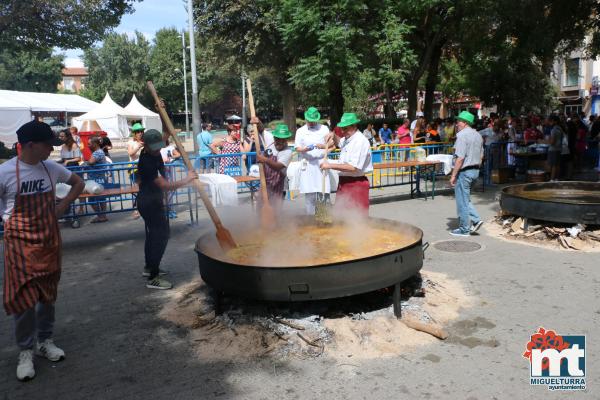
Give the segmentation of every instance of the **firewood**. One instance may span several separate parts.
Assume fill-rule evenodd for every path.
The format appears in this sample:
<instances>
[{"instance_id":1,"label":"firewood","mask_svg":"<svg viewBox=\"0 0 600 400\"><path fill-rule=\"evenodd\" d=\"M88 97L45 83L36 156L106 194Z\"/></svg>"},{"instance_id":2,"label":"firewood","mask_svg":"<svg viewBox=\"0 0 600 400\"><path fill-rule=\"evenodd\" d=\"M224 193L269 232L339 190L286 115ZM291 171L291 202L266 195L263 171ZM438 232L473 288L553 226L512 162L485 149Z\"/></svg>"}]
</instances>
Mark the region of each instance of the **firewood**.
<instances>
[{"instance_id":1,"label":"firewood","mask_svg":"<svg viewBox=\"0 0 600 400\"><path fill-rule=\"evenodd\" d=\"M304 327L293 323L279 318L274 318L275 321L279 323L287 326L294 329L298 330L302 330L306 329Z\"/></svg>"},{"instance_id":2,"label":"firewood","mask_svg":"<svg viewBox=\"0 0 600 400\"><path fill-rule=\"evenodd\" d=\"M542 232L542 230L541 229L537 229L539 230L532 231L526 234L525 233L525 237L531 237L537 234Z\"/></svg>"},{"instance_id":3,"label":"firewood","mask_svg":"<svg viewBox=\"0 0 600 400\"><path fill-rule=\"evenodd\" d=\"M571 248L577 250L582 250L584 246L584 242L581 240L576 238L566 237L565 236L565 241L568 245Z\"/></svg>"},{"instance_id":4,"label":"firewood","mask_svg":"<svg viewBox=\"0 0 600 400\"><path fill-rule=\"evenodd\" d=\"M320 338L314 339L316 340L311 340L307 338L299 332L297 332L297 336L301 339L306 343L311 346L320 348L322 346L318 344L316 342L320 340Z\"/></svg>"},{"instance_id":5,"label":"firewood","mask_svg":"<svg viewBox=\"0 0 600 400\"><path fill-rule=\"evenodd\" d=\"M518 218L512 223L511 228L513 232L518 232L522 230L523 228L523 222L524 222L522 218Z\"/></svg>"},{"instance_id":6,"label":"firewood","mask_svg":"<svg viewBox=\"0 0 600 400\"><path fill-rule=\"evenodd\" d=\"M558 236L558 239L561 246L566 249L569 249L570 246L569 245L565 238L562 236Z\"/></svg>"},{"instance_id":7,"label":"firewood","mask_svg":"<svg viewBox=\"0 0 600 400\"><path fill-rule=\"evenodd\" d=\"M589 240L600 241L600 235L589 232L581 232L578 236Z\"/></svg>"},{"instance_id":8,"label":"firewood","mask_svg":"<svg viewBox=\"0 0 600 400\"><path fill-rule=\"evenodd\" d=\"M444 340L448 338L448 333L440 326L436 324L432 323L425 323L411 316L405 314L401 316L401 321L408 327L415 330L427 333L439 339Z\"/></svg>"}]
</instances>

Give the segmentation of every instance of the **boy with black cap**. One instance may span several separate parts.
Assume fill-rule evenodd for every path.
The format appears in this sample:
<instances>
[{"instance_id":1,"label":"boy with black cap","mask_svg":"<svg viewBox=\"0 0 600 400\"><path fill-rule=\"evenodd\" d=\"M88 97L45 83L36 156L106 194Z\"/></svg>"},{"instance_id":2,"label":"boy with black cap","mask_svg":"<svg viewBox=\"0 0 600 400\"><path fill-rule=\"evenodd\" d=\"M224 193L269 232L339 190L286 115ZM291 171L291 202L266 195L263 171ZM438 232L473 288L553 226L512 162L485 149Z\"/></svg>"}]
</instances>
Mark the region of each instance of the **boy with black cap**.
<instances>
[{"instance_id":1,"label":"boy with black cap","mask_svg":"<svg viewBox=\"0 0 600 400\"><path fill-rule=\"evenodd\" d=\"M143 276L148 277L147 288L164 290L172 288L172 284L159 276L167 273L158 269L169 239L169 227L163 192L173 191L188 184L198 177L195 171L188 171L187 177L178 181L167 181L165 167L160 151L166 144L160 132L154 129L148 129L143 135L144 147L138 161L137 179L139 186L139 193L137 197L137 205L139 212L144 220L146 236L145 241L145 265Z\"/></svg>"},{"instance_id":2,"label":"boy with black cap","mask_svg":"<svg viewBox=\"0 0 600 400\"><path fill-rule=\"evenodd\" d=\"M4 307L7 313L14 316L16 340L20 350L17 372L17 379L25 381L35 377L33 358L34 352L52 361L59 361L65 357L64 351L55 345L52 338L58 284L61 273L61 242L58 219L83 190L84 184L81 178L56 162L47 160L54 147L62 144L46 123L31 120L17 130L18 141L21 146L21 154L0 165L0 211L4 224ZM66 183L72 186L66 197L56 203L55 188L57 183Z\"/></svg>"}]
</instances>

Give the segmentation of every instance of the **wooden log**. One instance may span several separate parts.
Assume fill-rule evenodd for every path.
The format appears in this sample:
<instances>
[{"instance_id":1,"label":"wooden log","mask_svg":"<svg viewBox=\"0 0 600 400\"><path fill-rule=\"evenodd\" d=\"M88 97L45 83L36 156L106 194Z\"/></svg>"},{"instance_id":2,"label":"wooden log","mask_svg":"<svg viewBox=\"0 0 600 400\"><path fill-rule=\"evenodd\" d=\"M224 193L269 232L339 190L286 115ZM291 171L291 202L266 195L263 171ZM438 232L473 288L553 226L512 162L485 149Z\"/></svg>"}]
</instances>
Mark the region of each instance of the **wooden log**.
<instances>
[{"instance_id":1,"label":"wooden log","mask_svg":"<svg viewBox=\"0 0 600 400\"><path fill-rule=\"evenodd\" d=\"M408 327L415 330L427 333L439 339L444 340L448 338L448 333L440 326L436 324L432 323L425 323L405 313L401 319L402 322Z\"/></svg>"}]
</instances>

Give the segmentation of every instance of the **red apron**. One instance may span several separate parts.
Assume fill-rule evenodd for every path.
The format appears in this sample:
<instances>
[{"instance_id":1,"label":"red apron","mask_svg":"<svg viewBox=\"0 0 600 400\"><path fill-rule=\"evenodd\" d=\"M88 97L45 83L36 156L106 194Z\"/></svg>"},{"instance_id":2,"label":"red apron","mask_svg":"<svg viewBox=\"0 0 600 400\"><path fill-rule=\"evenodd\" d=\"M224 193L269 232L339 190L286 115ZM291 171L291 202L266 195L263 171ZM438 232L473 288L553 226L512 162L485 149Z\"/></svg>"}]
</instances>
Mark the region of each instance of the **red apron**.
<instances>
[{"instance_id":1,"label":"red apron","mask_svg":"<svg viewBox=\"0 0 600 400\"><path fill-rule=\"evenodd\" d=\"M339 181L336 196L335 206L345 209L353 209L368 215L369 205L369 191L370 185L367 177L363 176L358 177L344 176L339 176Z\"/></svg>"},{"instance_id":2,"label":"red apron","mask_svg":"<svg viewBox=\"0 0 600 400\"><path fill-rule=\"evenodd\" d=\"M52 303L56 301L58 284L61 273L61 241L57 218L55 212L55 188L47 168L42 164L51 181L52 190L48 192L25 195L20 194L19 160L17 160L16 174L17 180L17 193L12 214L4 225L5 229L4 236L4 306L7 314L17 314L33 307L39 302L46 303Z\"/></svg>"}]
</instances>

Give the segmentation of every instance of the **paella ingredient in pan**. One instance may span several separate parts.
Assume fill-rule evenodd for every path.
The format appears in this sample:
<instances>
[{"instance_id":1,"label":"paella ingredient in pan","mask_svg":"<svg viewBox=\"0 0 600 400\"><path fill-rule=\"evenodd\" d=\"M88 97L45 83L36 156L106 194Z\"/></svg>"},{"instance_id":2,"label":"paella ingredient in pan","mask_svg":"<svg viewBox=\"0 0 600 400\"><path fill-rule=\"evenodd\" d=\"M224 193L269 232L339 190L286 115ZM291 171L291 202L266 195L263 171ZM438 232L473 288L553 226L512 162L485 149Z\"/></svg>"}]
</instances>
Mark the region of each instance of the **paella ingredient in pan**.
<instances>
[{"instance_id":1,"label":"paella ingredient in pan","mask_svg":"<svg viewBox=\"0 0 600 400\"><path fill-rule=\"evenodd\" d=\"M360 232L347 232L343 226L329 225L313 226L309 225L297 227L293 229L281 229L266 233L261 236L254 235L240 236L238 247L220 255L213 255L224 261L246 265L257 265L282 267L289 266L306 266L349 261L354 259L368 257L391 251L413 244L416 240L413 234L372 227L363 227Z\"/></svg>"}]
</instances>

